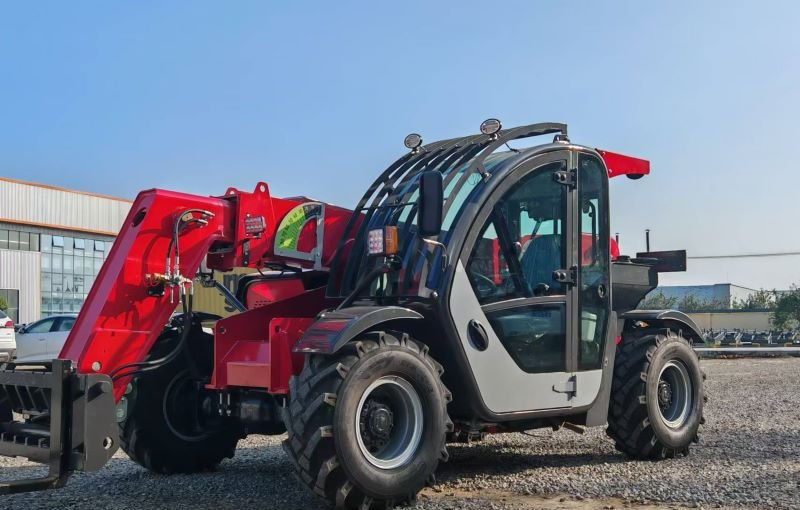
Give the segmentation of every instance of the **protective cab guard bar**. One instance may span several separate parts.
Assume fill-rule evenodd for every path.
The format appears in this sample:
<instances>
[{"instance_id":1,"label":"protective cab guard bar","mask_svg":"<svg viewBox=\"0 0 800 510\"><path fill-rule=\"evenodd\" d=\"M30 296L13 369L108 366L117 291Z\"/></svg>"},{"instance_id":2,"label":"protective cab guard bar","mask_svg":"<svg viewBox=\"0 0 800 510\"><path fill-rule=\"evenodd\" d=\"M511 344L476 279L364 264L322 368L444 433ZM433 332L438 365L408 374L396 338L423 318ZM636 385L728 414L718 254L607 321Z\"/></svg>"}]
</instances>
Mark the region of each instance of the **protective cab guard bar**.
<instances>
[{"instance_id":1,"label":"protective cab guard bar","mask_svg":"<svg viewBox=\"0 0 800 510\"><path fill-rule=\"evenodd\" d=\"M62 486L74 470L97 471L113 456L119 445L118 430L111 380L106 374L76 375L71 360L55 360L47 365L26 366L9 363L0 366L0 456L24 457L48 467L48 473L43 477L0 482L0 495L57 488ZM15 415L30 418L27 422L14 420Z\"/></svg>"},{"instance_id":2,"label":"protective cab guard bar","mask_svg":"<svg viewBox=\"0 0 800 510\"><path fill-rule=\"evenodd\" d=\"M441 170L458 168L461 164L472 163L455 184L451 193L456 194L471 175L482 170L482 162L498 148L509 141L549 134L554 134L567 140L567 124L547 122L534 124L502 130L492 135L480 134L437 141L420 147L419 149L405 154L389 166L373 183L356 206L355 211L365 212L362 222L369 223L376 211L386 205L394 206L407 200L409 193L402 193L406 185L416 176L427 170L437 168ZM346 226L338 250L343 249L355 226L356 214ZM353 277L352 271L359 265L351 261L341 281L347 281ZM452 171L443 184L446 188L457 173ZM353 244L357 246L365 242L361 231ZM334 264L332 274L337 276L339 268ZM445 216L450 205L446 203ZM338 280L333 287L340 285ZM367 205L371 198L371 205Z\"/></svg>"}]
</instances>

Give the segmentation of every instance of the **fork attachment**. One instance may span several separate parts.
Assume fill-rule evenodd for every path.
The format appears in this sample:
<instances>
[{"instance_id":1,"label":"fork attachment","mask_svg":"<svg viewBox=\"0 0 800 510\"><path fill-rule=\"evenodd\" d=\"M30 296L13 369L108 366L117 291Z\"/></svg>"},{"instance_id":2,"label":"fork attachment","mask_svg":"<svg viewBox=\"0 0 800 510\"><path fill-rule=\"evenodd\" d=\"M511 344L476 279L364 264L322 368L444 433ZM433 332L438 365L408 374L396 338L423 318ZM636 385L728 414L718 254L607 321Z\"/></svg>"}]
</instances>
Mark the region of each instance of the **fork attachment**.
<instances>
[{"instance_id":1,"label":"fork attachment","mask_svg":"<svg viewBox=\"0 0 800 510\"><path fill-rule=\"evenodd\" d=\"M54 360L48 364L26 365L7 363L0 366L0 455L26 458L49 467L48 474L43 477L0 482L0 494L9 494L58 488L62 486L73 471L96 471L106 464L119 446L112 381L105 374L76 374L70 360Z\"/></svg>"}]
</instances>

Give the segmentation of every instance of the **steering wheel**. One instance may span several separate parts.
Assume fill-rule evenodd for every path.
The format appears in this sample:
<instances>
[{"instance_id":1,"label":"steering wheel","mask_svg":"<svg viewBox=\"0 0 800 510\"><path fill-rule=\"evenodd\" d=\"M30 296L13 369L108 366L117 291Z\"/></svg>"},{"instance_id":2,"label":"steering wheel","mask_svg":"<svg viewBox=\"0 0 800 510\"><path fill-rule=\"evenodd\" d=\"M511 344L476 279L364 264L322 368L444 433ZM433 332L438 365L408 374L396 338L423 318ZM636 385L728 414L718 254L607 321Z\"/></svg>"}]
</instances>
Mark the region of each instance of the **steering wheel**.
<instances>
[{"instance_id":1,"label":"steering wheel","mask_svg":"<svg viewBox=\"0 0 800 510\"><path fill-rule=\"evenodd\" d=\"M496 293L498 289L498 287L492 279L487 276L475 271L470 271L470 275L472 279L475 289L481 298L490 296Z\"/></svg>"}]
</instances>

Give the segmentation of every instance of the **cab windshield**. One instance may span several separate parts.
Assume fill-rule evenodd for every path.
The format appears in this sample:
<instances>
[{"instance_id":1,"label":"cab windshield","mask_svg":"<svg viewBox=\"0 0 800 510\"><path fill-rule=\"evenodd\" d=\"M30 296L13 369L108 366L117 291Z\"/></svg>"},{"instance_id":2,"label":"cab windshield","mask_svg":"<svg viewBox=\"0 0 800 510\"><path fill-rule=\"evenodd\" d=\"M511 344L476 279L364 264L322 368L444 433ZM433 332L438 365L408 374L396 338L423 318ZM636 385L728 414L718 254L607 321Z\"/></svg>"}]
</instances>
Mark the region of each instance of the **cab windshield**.
<instances>
[{"instance_id":1,"label":"cab windshield","mask_svg":"<svg viewBox=\"0 0 800 510\"><path fill-rule=\"evenodd\" d=\"M334 264L332 279L329 289L329 295L342 297L350 294L362 278L386 261L383 256L368 256L366 239L368 231L386 226L396 226L398 230L398 256L402 262L401 268L377 278L363 294L362 298L405 297L416 297L424 295L425 288L434 285L429 279L433 260L440 261L439 254L435 254L417 236L417 206L420 176L424 170L436 169L442 173L444 185L444 213L441 233L437 241L447 244L450 230L472 194L483 186L483 179L479 173L466 174L475 157L449 166L445 163L417 170L414 174L401 179L380 203L361 208L361 220L358 226L345 233L344 249L340 251ZM482 163L486 171L492 173L502 162L517 154L509 151L489 155ZM438 273L436 263L433 273Z\"/></svg>"}]
</instances>

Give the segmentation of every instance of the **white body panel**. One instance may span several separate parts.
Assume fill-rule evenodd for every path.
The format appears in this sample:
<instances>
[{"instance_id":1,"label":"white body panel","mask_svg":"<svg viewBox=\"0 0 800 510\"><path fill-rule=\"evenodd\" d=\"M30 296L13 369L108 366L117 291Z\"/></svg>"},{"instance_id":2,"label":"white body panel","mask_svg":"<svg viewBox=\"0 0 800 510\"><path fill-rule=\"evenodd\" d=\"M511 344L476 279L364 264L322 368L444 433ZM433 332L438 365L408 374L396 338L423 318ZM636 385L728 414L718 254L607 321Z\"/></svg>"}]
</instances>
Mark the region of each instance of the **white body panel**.
<instances>
[{"instance_id":1,"label":"white body panel","mask_svg":"<svg viewBox=\"0 0 800 510\"><path fill-rule=\"evenodd\" d=\"M572 374L564 372L559 373L531 374L524 372L511 357L492 328L488 326L488 322L474 293L463 265L459 262L455 273L451 295L451 315L485 404L494 413L506 413L537 409L568 408L571 404L567 394L552 391L552 385L566 383ZM475 319L485 325L489 340L487 350L478 351L468 340L468 324L471 319Z\"/></svg>"},{"instance_id":2,"label":"white body panel","mask_svg":"<svg viewBox=\"0 0 800 510\"><path fill-rule=\"evenodd\" d=\"M578 372L528 373L522 370L510 355L491 327L474 293L463 265L459 261L454 278L450 306L451 314L483 400L488 409L497 414L587 406L597 398L602 379L602 370ZM470 344L467 328L470 319L475 319L484 324L489 339L486 351L480 351ZM574 377L576 390L575 394L556 390L567 384Z\"/></svg>"}]
</instances>

